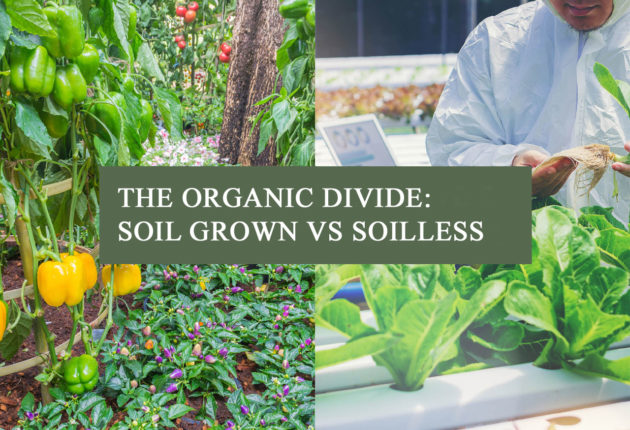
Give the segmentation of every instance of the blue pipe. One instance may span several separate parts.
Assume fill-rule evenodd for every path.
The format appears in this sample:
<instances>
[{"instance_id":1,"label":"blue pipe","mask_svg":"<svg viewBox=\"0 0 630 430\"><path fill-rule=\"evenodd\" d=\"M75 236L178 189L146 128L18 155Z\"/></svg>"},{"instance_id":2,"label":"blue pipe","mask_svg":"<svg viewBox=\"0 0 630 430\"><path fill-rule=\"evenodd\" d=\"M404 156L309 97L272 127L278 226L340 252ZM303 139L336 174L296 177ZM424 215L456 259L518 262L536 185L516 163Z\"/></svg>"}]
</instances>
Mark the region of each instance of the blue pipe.
<instances>
[{"instance_id":1,"label":"blue pipe","mask_svg":"<svg viewBox=\"0 0 630 430\"><path fill-rule=\"evenodd\" d=\"M353 282L347 284L339 290L333 298L334 299L342 298L354 303L365 302L365 295L364 297L362 286L360 282Z\"/></svg>"}]
</instances>

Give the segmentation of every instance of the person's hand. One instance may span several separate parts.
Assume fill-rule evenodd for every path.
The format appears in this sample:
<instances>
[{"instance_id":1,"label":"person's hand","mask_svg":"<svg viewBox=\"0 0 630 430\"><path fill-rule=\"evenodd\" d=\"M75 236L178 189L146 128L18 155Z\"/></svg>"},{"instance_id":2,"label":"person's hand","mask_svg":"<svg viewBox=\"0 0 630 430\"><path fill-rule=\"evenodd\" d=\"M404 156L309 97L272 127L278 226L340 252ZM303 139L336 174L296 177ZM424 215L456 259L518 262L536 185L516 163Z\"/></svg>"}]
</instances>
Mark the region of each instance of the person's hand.
<instances>
[{"instance_id":1,"label":"person's hand","mask_svg":"<svg viewBox=\"0 0 630 430\"><path fill-rule=\"evenodd\" d=\"M616 162L612 164L612 168L616 171L624 175L625 176L630 177L630 164L626 164L618 162ZM624 145L624 149L629 152L630 152L630 142L629 142Z\"/></svg>"},{"instance_id":2,"label":"person's hand","mask_svg":"<svg viewBox=\"0 0 630 430\"><path fill-rule=\"evenodd\" d=\"M533 173L532 178L532 195L540 197L547 197L557 193L562 187L570 175L576 167L572 160L567 157L562 157L543 169ZM528 166L535 168L547 158L545 154L535 150L528 150L516 156L511 164L514 166ZM627 165L629 173L630 175L630 166Z\"/></svg>"}]
</instances>

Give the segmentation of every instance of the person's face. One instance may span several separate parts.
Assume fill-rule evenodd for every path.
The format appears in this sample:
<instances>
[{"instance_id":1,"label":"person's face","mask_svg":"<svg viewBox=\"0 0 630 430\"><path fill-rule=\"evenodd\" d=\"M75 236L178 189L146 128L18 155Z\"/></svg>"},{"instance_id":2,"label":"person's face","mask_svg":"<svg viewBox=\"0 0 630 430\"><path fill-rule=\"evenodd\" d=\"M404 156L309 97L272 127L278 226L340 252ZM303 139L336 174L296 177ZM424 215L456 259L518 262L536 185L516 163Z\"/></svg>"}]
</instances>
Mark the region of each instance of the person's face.
<instances>
[{"instance_id":1,"label":"person's face","mask_svg":"<svg viewBox=\"0 0 630 430\"><path fill-rule=\"evenodd\" d=\"M574 28L581 31L588 31L596 29L602 26L608 19L611 15L613 10L613 0L550 0L553 6L565 21Z\"/></svg>"}]
</instances>

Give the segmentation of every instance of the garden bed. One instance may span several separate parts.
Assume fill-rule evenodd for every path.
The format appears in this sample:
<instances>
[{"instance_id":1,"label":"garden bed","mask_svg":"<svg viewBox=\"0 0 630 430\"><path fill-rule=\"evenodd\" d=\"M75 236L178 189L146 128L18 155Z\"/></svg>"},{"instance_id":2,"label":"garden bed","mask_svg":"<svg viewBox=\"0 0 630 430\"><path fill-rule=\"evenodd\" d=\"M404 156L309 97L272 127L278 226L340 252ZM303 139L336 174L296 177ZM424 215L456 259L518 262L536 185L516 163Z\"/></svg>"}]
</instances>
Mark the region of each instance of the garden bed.
<instances>
[{"instance_id":1,"label":"garden bed","mask_svg":"<svg viewBox=\"0 0 630 430\"><path fill-rule=\"evenodd\" d=\"M149 266L144 273L145 287L134 296L126 296L114 312L114 325L100 357L100 381L95 391L70 400L57 390L52 395L62 395L61 402L70 401L71 406L62 416L62 423L72 418L80 421L86 412L93 420L111 410L107 426L129 424L133 421L143 422L145 403L136 400L163 403L155 410L164 424L171 422L179 428L188 429L208 428L215 429L231 428L233 424L258 426L262 421L278 428L307 428L312 417L314 395L313 386L313 343L311 268L295 266L261 266L220 265L197 267L185 266ZM27 411L39 412L39 419L51 419L39 406L39 383L33 379L39 371L35 368L2 379L0 389L10 395L0 397L0 404L15 412L1 415L0 428L11 428L18 424L17 406L27 396L19 416L28 420ZM61 307L46 309L46 320L56 322L49 326L61 342L69 336L69 313ZM22 284L20 266L12 261L7 267L3 278L8 289ZM29 357L35 345L25 343L11 362ZM94 410L78 411L87 398L95 404L104 404L97 414ZM179 368L183 375L174 379L168 376ZM73 355L82 353L82 345L73 349ZM155 386L156 394L151 398L151 385ZM85 310L99 306L97 300ZM152 416L145 416L144 420L149 423ZM146 326L153 327L147 336ZM196 353L197 344L202 352Z\"/></svg>"}]
</instances>

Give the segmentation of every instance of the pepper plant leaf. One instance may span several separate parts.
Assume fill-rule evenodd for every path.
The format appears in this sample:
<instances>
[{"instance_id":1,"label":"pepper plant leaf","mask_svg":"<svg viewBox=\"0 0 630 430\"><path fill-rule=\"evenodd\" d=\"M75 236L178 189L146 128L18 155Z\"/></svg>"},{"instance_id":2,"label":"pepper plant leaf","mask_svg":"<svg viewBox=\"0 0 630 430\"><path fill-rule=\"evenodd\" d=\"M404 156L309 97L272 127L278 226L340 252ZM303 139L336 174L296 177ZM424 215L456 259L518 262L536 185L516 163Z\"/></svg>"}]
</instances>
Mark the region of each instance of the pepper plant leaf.
<instances>
[{"instance_id":1,"label":"pepper plant leaf","mask_svg":"<svg viewBox=\"0 0 630 430\"><path fill-rule=\"evenodd\" d=\"M47 17L43 12L41 5L35 0L5 0L6 10L11 19L12 26L18 29L35 35L51 37L55 37L57 34L48 21Z\"/></svg>"}]
</instances>

